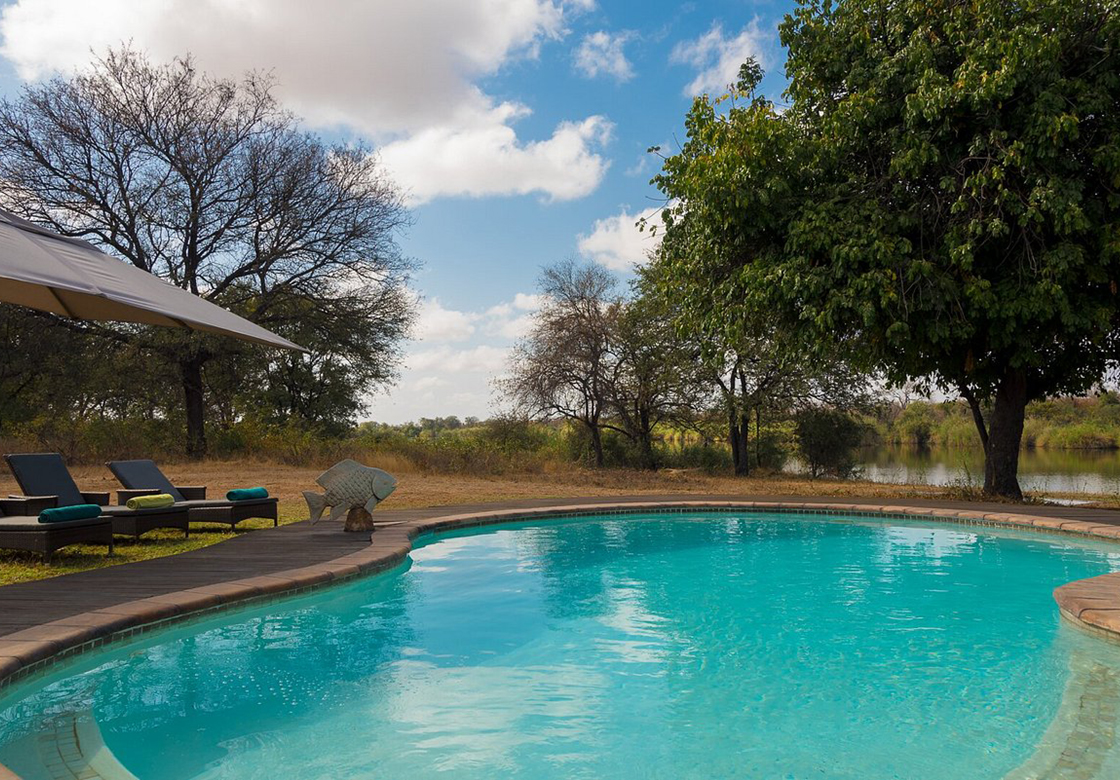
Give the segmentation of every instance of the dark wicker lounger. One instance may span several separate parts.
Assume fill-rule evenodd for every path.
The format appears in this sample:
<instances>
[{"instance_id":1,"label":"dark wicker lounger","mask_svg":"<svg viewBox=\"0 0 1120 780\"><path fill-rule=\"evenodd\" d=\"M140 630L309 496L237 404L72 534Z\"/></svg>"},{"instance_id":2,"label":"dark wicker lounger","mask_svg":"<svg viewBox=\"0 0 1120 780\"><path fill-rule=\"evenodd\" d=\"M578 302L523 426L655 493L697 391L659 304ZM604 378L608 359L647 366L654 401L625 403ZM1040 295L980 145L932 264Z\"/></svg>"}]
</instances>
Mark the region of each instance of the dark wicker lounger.
<instances>
[{"instance_id":1,"label":"dark wicker lounger","mask_svg":"<svg viewBox=\"0 0 1120 780\"><path fill-rule=\"evenodd\" d=\"M0 499L0 548L24 550L41 553L46 561L50 562L53 552L70 544L107 544L109 556L113 554L113 532L112 521L106 517L73 521L44 523L39 521L38 513L54 504L53 497L25 499Z\"/></svg>"},{"instance_id":2,"label":"dark wicker lounger","mask_svg":"<svg viewBox=\"0 0 1120 780\"><path fill-rule=\"evenodd\" d=\"M138 537L145 532L158 528L174 528L182 530L189 536L189 518L187 506L177 505L163 508L131 510L124 506L108 506L111 495L107 492L84 492L79 490L60 455L56 453L37 453L33 454L9 454L4 457L26 497L55 497L55 506L68 506L88 503L101 505L103 516L111 517L113 533Z\"/></svg>"},{"instance_id":3,"label":"dark wicker lounger","mask_svg":"<svg viewBox=\"0 0 1120 780\"><path fill-rule=\"evenodd\" d=\"M230 501L222 499L205 499L207 486L175 486L152 460L112 461L106 464L125 488L118 492L118 503L124 503L130 497L155 493L166 493L175 498L179 505L189 507L190 521L227 523L234 527L243 520L252 518L271 519L278 525L277 499L273 497L238 501Z\"/></svg>"}]
</instances>

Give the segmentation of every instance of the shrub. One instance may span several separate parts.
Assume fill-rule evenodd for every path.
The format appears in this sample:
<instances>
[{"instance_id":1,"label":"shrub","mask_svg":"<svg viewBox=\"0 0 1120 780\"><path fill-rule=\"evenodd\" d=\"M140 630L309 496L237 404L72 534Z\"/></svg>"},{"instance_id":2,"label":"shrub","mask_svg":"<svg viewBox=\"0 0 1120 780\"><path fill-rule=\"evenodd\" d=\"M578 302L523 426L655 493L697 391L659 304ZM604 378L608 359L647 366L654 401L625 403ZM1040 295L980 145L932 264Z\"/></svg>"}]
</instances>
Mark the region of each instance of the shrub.
<instances>
[{"instance_id":1,"label":"shrub","mask_svg":"<svg viewBox=\"0 0 1120 780\"><path fill-rule=\"evenodd\" d=\"M794 417L799 451L808 468L811 479L827 475L843 479L850 477L857 463L856 456L862 440L862 425L850 416L840 411L821 408L811 408L800 412Z\"/></svg>"},{"instance_id":2,"label":"shrub","mask_svg":"<svg viewBox=\"0 0 1120 780\"><path fill-rule=\"evenodd\" d=\"M664 447L659 448L659 460L664 467L679 469L700 469L706 472L713 473L729 470L732 466L730 451L728 447L722 444L702 443L689 443L682 446Z\"/></svg>"},{"instance_id":3,"label":"shrub","mask_svg":"<svg viewBox=\"0 0 1120 780\"><path fill-rule=\"evenodd\" d=\"M790 437L785 430L764 429L761 437L752 442L751 457L755 468L777 472L782 470L789 456L787 444Z\"/></svg>"},{"instance_id":4,"label":"shrub","mask_svg":"<svg viewBox=\"0 0 1120 780\"><path fill-rule=\"evenodd\" d=\"M957 415L947 417L938 425L936 433L936 441L940 446L954 448L970 448L980 446L981 442L974 421L969 413L969 416Z\"/></svg>"},{"instance_id":5,"label":"shrub","mask_svg":"<svg viewBox=\"0 0 1120 780\"><path fill-rule=\"evenodd\" d=\"M1054 449L1083 449L1094 450L1113 449L1117 448L1117 432L1092 422L1087 422L1050 428L1039 436L1039 443L1043 446Z\"/></svg>"},{"instance_id":6,"label":"shrub","mask_svg":"<svg viewBox=\"0 0 1120 780\"><path fill-rule=\"evenodd\" d=\"M933 440L935 421L933 410L930 404L920 403L911 403L901 414L896 422L896 437L900 443L910 444L920 449L928 449Z\"/></svg>"}]
</instances>

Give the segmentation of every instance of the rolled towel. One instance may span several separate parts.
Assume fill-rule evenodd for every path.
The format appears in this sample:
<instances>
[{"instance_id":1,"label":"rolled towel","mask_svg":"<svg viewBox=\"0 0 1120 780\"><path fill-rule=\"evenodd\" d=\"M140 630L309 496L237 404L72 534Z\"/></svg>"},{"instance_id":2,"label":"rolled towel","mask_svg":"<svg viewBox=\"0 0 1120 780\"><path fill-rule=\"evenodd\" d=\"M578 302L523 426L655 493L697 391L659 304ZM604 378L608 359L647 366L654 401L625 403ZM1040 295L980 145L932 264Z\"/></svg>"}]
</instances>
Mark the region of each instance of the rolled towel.
<instances>
[{"instance_id":1,"label":"rolled towel","mask_svg":"<svg viewBox=\"0 0 1120 780\"><path fill-rule=\"evenodd\" d=\"M264 499L269 497L268 491L263 487L254 487L252 488L234 489L227 492L226 499L230 501L238 501L260 499Z\"/></svg>"},{"instance_id":2,"label":"rolled towel","mask_svg":"<svg viewBox=\"0 0 1120 780\"><path fill-rule=\"evenodd\" d=\"M101 507L95 504L78 504L63 507L49 508L42 511L39 515L39 521L45 523L90 519L96 518L101 515Z\"/></svg>"},{"instance_id":3,"label":"rolled towel","mask_svg":"<svg viewBox=\"0 0 1120 780\"><path fill-rule=\"evenodd\" d=\"M153 494L149 495L138 496L128 499L126 503L127 508L131 510L150 509L163 508L174 505L175 499L169 494Z\"/></svg>"}]
</instances>

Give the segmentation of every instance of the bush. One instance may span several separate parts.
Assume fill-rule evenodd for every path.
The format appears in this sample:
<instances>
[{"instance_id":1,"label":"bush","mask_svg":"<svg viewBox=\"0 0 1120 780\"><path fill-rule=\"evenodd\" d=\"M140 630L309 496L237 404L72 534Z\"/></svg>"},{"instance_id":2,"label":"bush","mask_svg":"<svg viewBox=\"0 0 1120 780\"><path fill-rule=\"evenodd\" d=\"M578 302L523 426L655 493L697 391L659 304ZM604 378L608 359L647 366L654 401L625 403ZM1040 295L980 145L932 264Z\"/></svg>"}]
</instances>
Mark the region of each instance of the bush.
<instances>
[{"instance_id":1,"label":"bush","mask_svg":"<svg viewBox=\"0 0 1120 780\"><path fill-rule=\"evenodd\" d=\"M857 463L856 456L862 440L862 425L850 416L837 410L814 408L801 411L795 416L795 423L799 452L806 464L811 478L816 478L827 475L845 479L851 476Z\"/></svg>"},{"instance_id":2,"label":"bush","mask_svg":"<svg viewBox=\"0 0 1120 780\"><path fill-rule=\"evenodd\" d=\"M956 448L970 448L981 446L981 441L970 412L969 416L957 415L947 417L937 426L936 443L943 447Z\"/></svg>"},{"instance_id":3,"label":"bush","mask_svg":"<svg viewBox=\"0 0 1120 780\"><path fill-rule=\"evenodd\" d=\"M1068 449L1097 450L1116 449L1118 442L1116 430L1106 428L1094 422L1085 422L1047 429L1038 436L1038 445L1054 449Z\"/></svg>"},{"instance_id":4,"label":"bush","mask_svg":"<svg viewBox=\"0 0 1120 780\"><path fill-rule=\"evenodd\" d=\"M931 405L923 403L914 403L907 406L895 422L897 443L911 444L919 449L928 449L933 441L935 421L935 416Z\"/></svg>"},{"instance_id":5,"label":"bush","mask_svg":"<svg viewBox=\"0 0 1120 780\"><path fill-rule=\"evenodd\" d=\"M727 446L708 443L689 443L682 446L666 447L661 447L658 452L659 461L664 467L676 469L699 469L709 473L715 473L729 470L732 466L730 451Z\"/></svg>"},{"instance_id":6,"label":"bush","mask_svg":"<svg viewBox=\"0 0 1120 780\"><path fill-rule=\"evenodd\" d=\"M781 430L764 430L761 437L752 442L751 455L754 468L777 472L783 469L788 458L787 444L788 434Z\"/></svg>"}]
</instances>

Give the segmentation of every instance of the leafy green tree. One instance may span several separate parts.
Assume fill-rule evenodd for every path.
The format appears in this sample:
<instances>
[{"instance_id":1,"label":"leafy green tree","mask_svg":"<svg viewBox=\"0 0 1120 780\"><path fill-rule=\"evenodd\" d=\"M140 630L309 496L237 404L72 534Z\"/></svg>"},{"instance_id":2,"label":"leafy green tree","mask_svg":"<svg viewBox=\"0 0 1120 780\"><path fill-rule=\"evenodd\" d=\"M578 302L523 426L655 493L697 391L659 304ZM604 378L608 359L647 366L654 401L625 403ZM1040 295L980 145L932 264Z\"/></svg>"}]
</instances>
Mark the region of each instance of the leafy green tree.
<instances>
[{"instance_id":1,"label":"leafy green tree","mask_svg":"<svg viewBox=\"0 0 1120 780\"><path fill-rule=\"evenodd\" d=\"M842 411L820 407L811 407L799 411L795 417L798 450L805 463L811 478L815 479L827 475L846 480L856 467L856 455L862 439L862 428L856 420Z\"/></svg>"},{"instance_id":2,"label":"leafy green tree","mask_svg":"<svg viewBox=\"0 0 1120 780\"><path fill-rule=\"evenodd\" d=\"M780 27L787 53L788 105L782 111L756 93L762 71L749 62L729 98L698 98L687 118L688 140L655 180L671 201L662 248L669 279L686 303L712 321L768 313L785 327L843 348L869 370L880 370L891 382L924 381L966 398L986 454L985 493L1019 499L1018 456L1027 402L1053 394L1084 391L1097 382L1116 355L1120 196L1120 13L1114 3L1097 0L1000 0L880 3L876 0L804 1Z\"/></svg>"},{"instance_id":3,"label":"leafy green tree","mask_svg":"<svg viewBox=\"0 0 1120 780\"><path fill-rule=\"evenodd\" d=\"M761 464L762 420L784 419L805 406L824 404L843 409L862 409L868 406L870 379L833 350L809 349L803 339L781 329L771 316L726 316L708 309L680 304L673 264L677 256L662 252L640 271L636 303L659 313L656 327L668 333L664 377L675 377L674 418L678 423L707 421L713 416L723 419L736 475L749 475L751 456L750 427L755 426L754 459Z\"/></svg>"}]
</instances>

